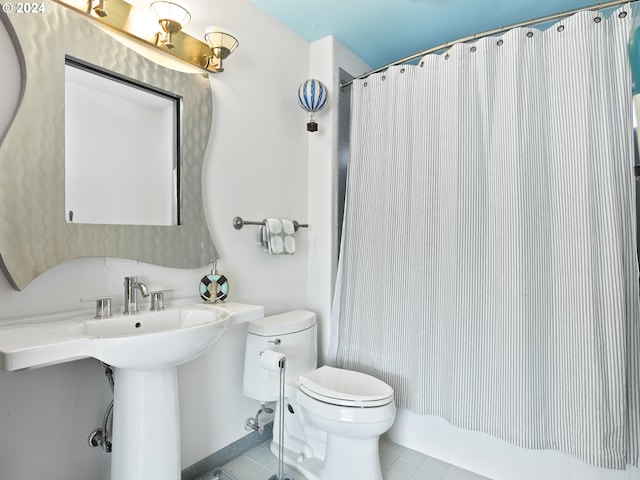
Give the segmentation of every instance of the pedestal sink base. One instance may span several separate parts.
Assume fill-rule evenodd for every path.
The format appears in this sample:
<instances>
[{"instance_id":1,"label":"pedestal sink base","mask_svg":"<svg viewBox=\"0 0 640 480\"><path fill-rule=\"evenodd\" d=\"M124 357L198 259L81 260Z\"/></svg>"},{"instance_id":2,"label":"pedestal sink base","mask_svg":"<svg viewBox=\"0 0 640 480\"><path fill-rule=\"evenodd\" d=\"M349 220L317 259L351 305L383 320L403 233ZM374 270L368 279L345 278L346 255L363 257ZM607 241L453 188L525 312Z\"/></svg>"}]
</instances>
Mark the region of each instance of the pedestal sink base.
<instances>
[{"instance_id":1,"label":"pedestal sink base","mask_svg":"<svg viewBox=\"0 0 640 480\"><path fill-rule=\"evenodd\" d=\"M174 367L160 370L140 371L118 368L114 369L114 400L111 475L111 480L179 480L181 476L180 463L180 437L177 369Z\"/></svg>"}]
</instances>

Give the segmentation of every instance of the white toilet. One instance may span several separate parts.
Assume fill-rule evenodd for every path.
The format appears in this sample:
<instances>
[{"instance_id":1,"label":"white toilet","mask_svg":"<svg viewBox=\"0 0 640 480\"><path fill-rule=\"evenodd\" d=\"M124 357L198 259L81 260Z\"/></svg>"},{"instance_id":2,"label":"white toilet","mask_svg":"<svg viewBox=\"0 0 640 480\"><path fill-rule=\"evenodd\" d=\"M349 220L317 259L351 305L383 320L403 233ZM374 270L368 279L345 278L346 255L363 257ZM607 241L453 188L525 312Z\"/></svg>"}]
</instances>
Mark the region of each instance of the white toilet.
<instances>
[{"instance_id":1,"label":"white toilet","mask_svg":"<svg viewBox=\"0 0 640 480\"><path fill-rule=\"evenodd\" d=\"M279 401L279 372L274 369L265 368L261 361L261 351L270 350L286 355L284 441L284 462L300 472L310 480L335 480L339 479L382 480L378 446L379 437L391 427L396 412L392 388L381 380L362 373L325 366L317 368L317 331L315 313L303 310L297 310L249 322L246 348L243 385L245 395L262 403ZM277 456L279 449L279 414L276 413L271 451Z\"/></svg>"}]
</instances>

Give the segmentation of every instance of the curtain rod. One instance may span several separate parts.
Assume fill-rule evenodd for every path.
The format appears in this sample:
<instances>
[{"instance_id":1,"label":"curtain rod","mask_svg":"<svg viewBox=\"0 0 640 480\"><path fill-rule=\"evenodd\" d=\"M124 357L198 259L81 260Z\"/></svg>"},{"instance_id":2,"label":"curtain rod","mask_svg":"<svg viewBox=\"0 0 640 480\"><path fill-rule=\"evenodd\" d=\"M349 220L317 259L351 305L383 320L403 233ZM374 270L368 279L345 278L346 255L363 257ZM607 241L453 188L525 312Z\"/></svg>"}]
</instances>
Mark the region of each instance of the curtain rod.
<instances>
[{"instance_id":1,"label":"curtain rod","mask_svg":"<svg viewBox=\"0 0 640 480\"><path fill-rule=\"evenodd\" d=\"M381 72L393 66L397 66L422 57L426 55L447 49L457 44L463 43L506 32L514 28L525 27L567 17L579 12L585 11L605 9L629 3L633 3L639 0L614 0L606 2L602 2L586 7L579 8L564 12L559 12L555 14L510 25L505 27L501 27L483 32L478 34L474 34L424 50L412 55L403 58L355 77L351 80L340 84L341 88L349 86L356 80L365 78L373 74Z\"/></svg>"}]
</instances>

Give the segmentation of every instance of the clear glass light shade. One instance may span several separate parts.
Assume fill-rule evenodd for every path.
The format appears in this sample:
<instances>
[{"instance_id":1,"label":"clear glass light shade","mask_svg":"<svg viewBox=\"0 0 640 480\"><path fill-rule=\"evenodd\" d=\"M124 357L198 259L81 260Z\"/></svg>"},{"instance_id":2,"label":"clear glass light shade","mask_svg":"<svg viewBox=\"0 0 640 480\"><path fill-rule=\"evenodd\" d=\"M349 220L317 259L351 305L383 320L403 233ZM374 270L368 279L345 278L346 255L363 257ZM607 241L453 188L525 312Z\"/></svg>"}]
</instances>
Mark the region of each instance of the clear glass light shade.
<instances>
[{"instance_id":1,"label":"clear glass light shade","mask_svg":"<svg viewBox=\"0 0 640 480\"><path fill-rule=\"evenodd\" d=\"M192 17L186 7L178 3L166 1L156 1L151 3L151 7L164 29L163 23L178 26L178 30L170 33L175 33L186 26Z\"/></svg>"},{"instance_id":2,"label":"clear glass light shade","mask_svg":"<svg viewBox=\"0 0 640 480\"><path fill-rule=\"evenodd\" d=\"M205 40L208 44L216 57L224 59L238 47L239 43L235 35L219 27L206 27L204 36ZM223 56L218 57L219 53Z\"/></svg>"},{"instance_id":3,"label":"clear glass light shade","mask_svg":"<svg viewBox=\"0 0 640 480\"><path fill-rule=\"evenodd\" d=\"M223 61L225 59L238 47L239 43L235 35L219 27L211 26L205 29L204 37L211 50L212 56L209 62L209 66L214 68L214 72L224 72ZM217 58L217 64L212 60Z\"/></svg>"}]
</instances>

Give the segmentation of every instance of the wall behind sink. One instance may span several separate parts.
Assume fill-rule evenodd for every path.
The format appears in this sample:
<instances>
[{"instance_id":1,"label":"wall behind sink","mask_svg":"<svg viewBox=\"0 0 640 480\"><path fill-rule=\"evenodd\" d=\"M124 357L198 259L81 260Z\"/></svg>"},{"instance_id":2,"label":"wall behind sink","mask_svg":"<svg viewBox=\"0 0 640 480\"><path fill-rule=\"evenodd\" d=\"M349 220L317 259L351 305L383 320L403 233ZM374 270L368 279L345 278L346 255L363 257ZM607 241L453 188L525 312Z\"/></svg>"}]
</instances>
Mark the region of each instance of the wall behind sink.
<instances>
[{"instance_id":1,"label":"wall behind sink","mask_svg":"<svg viewBox=\"0 0 640 480\"><path fill-rule=\"evenodd\" d=\"M214 101L214 119L203 172L205 211L221 256L219 267L230 280L230 300L266 306L267 314L306 306L308 250L305 243L305 232L300 232L297 253L293 256L269 257L258 248L256 226L237 231L231 225L236 214L252 221L275 215L307 222L307 116L296 104L297 85L308 77L309 45L245 0L212 0L206 12L193 11L192 33L199 36L207 24L220 24L237 33L241 45L227 61L225 73L211 78ZM109 456L98 449L90 449L85 442L89 433L99 425L112 395L99 362L90 359L23 372L0 372L0 479L21 480L40 478L67 480L105 480L109 478ZM135 274L151 288L174 289L173 297L197 297L198 281L210 269L174 270L117 259L81 258L61 264L36 279L21 292L14 291L4 277L0 275L0 326L21 317L93 307L79 303L80 296L112 295L116 312L122 303L122 277ZM255 413L254 403L245 398L246 403L232 412L219 410L201 403L202 411L183 412L185 445L191 445L183 455L183 468L245 434L243 420ZM213 350L201 359L216 375L189 376L189 383L181 386L191 397L212 389L213 376L217 381L227 362L242 359L241 333L234 332L221 350L229 356L223 359ZM0 22L0 86L4 96L0 106L0 132L5 132L10 98L16 98L17 71L4 28ZM216 385L216 395L242 395L237 390ZM279 47L278 56L264 50L265 39ZM196 446L189 428L198 428ZM205 419L209 424L196 426L194 419Z\"/></svg>"}]
</instances>

